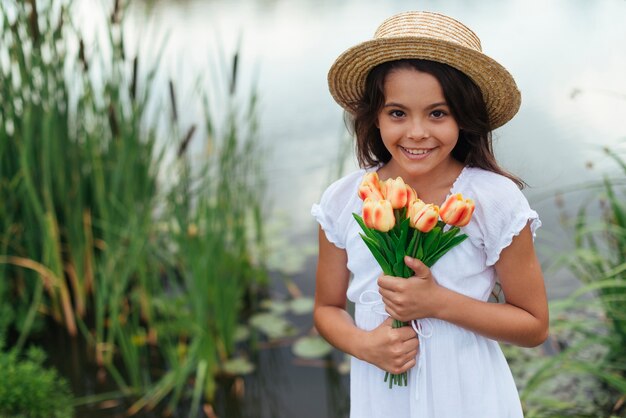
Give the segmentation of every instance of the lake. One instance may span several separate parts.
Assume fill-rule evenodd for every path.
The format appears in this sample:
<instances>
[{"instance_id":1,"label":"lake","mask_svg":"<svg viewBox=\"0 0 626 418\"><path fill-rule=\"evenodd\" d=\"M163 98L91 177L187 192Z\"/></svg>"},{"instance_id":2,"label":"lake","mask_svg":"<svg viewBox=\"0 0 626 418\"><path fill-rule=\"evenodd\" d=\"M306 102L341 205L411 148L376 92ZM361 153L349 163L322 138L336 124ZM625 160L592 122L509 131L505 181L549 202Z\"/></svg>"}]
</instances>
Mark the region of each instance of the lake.
<instances>
[{"instance_id":1,"label":"lake","mask_svg":"<svg viewBox=\"0 0 626 418\"><path fill-rule=\"evenodd\" d=\"M242 91L247 92L252 81L257 83L260 100L261 141L266 150L266 173L269 183L270 230L273 236L273 264L289 272L296 272L315 251L315 224L309 214L310 207L333 178L333 172L346 140L342 111L327 91L326 72L338 55L352 45L371 38L378 24L394 13L417 8L445 13L466 23L481 39L484 52L502 63L514 76L522 93L522 106L517 116L494 134L497 157L504 167L522 177L531 186L524 191L545 224L538 234L538 247L545 245L547 251L562 247L561 228L552 196L558 191L573 189L613 169L612 163L600 150L605 146L619 149L626 134L623 121L626 110L626 27L622 22L626 12L626 0L556 0L548 2L536 0L518 0L469 2L460 0L424 1L230 0L149 1L132 9L127 24L131 49L150 55L167 33L167 41L162 60L163 78L173 78L183 102L194 92L198 76L212 78L218 49L226 56L239 48ZM573 287L557 277L548 277L550 297L565 296ZM186 105L180 113L183 126L197 121L198 109ZM190 149L201 158L206 144L201 134L195 137ZM345 171L357 167L351 155L345 162Z\"/></svg>"}]
</instances>

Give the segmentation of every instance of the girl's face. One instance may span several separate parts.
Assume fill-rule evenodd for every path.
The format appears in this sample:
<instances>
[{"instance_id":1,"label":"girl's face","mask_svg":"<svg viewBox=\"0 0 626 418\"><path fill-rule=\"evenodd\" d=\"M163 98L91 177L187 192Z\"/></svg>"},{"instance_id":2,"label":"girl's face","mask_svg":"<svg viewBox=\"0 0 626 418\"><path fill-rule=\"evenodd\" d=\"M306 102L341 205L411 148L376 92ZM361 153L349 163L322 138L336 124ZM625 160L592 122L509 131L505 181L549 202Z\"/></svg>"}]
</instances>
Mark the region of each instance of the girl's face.
<instances>
[{"instance_id":1,"label":"girl's face","mask_svg":"<svg viewBox=\"0 0 626 418\"><path fill-rule=\"evenodd\" d=\"M386 76L384 84L384 103L378 114L377 124L384 144L391 155L391 160L386 164L392 176L402 176L406 181L416 180L425 176L439 176L446 177L448 170L460 164L450 155L459 137L459 128L444 97L442 88L437 79L430 74L407 68L394 69Z\"/></svg>"}]
</instances>

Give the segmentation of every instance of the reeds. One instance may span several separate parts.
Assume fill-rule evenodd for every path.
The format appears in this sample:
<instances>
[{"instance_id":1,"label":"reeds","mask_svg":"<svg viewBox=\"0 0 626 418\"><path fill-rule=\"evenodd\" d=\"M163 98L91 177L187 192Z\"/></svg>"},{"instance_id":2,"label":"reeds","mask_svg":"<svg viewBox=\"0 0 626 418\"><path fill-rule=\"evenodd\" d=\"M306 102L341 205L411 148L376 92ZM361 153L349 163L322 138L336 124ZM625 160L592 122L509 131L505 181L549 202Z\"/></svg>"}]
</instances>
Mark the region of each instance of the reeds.
<instances>
[{"instance_id":1,"label":"reeds","mask_svg":"<svg viewBox=\"0 0 626 418\"><path fill-rule=\"evenodd\" d=\"M574 249L563 258L564 264L583 284L566 300L551 302L551 332L559 349L558 354L542 360L535 368L522 394L523 399L533 407L530 416L624 416L626 412L626 202L623 185L626 177L626 164L620 154L606 148L606 154L615 161L623 173L623 177L613 178L605 177L601 185L603 193L587 203L600 203L600 210L592 211L589 204L583 205L576 216L573 226ZM553 389L552 397L545 397Z\"/></svg>"},{"instance_id":2,"label":"reeds","mask_svg":"<svg viewBox=\"0 0 626 418\"><path fill-rule=\"evenodd\" d=\"M15 0L0 3L0 197L0 306L4 311L1 333L9 327L20 332L15 346L22 347L31 333L49 317L64 326L71 335L81 334L89 343L95 361L108 372L124 393L137 399L130 412L154 406L167 397L172 410L185 395L188 382L195 377L193 417L201 400L211 400L218 363L233 354L235 329L246 300L266 276L261 262L263 181L258 164L256 94L252 91L243 107L236 93L237 54L233 60L225 96L196 98L205 103L205 131L211 140L211 152L202 163L190 164L187 150L197 128L191 126L181 138L176 118L169 123L165 139L155 125L161 116L149 114L148 107L157 99L155 81L158 63L146 63L123 48L122 3L116 1L106 36L96 45L86 45L72 25L69 4L60 0L22 2ZM167 149L178 149L175 165L167 167L167 184L160 183ZM208 104L217 101L225 106L217 116ZM176 114L174 82L170 83L171 105Z\"/></svg>"}]
</instances>

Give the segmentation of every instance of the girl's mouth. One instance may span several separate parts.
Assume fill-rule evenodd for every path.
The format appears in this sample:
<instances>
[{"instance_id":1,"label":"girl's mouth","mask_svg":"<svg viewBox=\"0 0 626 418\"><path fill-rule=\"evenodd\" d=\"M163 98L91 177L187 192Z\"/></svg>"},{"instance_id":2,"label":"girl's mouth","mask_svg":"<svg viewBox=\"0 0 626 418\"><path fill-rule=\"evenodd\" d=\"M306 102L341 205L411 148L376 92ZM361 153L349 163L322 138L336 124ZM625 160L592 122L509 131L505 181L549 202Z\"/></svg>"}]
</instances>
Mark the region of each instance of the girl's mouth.
<instances>
[{"instance_id":1,"label":"girl's mouth","mask_svg":"<svg viewBox=\"0 0 626 418\"><path fill-rule=\"evenodd\" d=\"M413 148L404 148L406 147L399 146L402 151L410 157L413 158L422 158L429 154L432 150L433 149L427 149L421 148L417 149Z\"/></svg>"}]
</instances>

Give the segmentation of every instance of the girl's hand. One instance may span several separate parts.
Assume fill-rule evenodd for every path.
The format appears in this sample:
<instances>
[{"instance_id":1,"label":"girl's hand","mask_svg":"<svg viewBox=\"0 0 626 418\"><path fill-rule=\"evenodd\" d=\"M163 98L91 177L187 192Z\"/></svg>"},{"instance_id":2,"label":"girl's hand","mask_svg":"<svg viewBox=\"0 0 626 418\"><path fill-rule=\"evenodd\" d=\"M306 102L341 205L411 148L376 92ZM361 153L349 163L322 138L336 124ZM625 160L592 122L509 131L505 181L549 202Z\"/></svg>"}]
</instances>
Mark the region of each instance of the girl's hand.
<instances>
[{"instance_id":1,"label":"girl's hand","mask_svg":"<svg viewBox=\"0 0 626 418\"><path fill-rule=\"evenodd\" d=\"M387 318L380 326L367 333L367 337L364 341L362 356L358 356L363 360L393 374L400 374L412 368L416 363L416 358L419 342L415 333L411 327L392 328L392 318Z\"/></svg>"},{"instance_id":2,"label":"girl's hand","mask_svg":"<svg viewBox=\"0 0 626 418\"><path fill-rule=\"evenodd\" d=\"M400 279L396 277L381 275L378 280L379 292L386 307L386 311L394 318L404 322L427 317L436 317L436 313L438 308L441 292L444 288L438 285L434 279L429 268L419 260L406 256L404 260L406 265L414 271L415 275L407 279Z\"/></svg>"}]
</instances>

